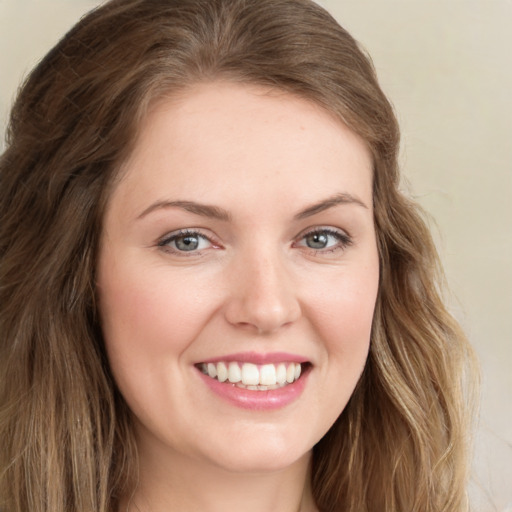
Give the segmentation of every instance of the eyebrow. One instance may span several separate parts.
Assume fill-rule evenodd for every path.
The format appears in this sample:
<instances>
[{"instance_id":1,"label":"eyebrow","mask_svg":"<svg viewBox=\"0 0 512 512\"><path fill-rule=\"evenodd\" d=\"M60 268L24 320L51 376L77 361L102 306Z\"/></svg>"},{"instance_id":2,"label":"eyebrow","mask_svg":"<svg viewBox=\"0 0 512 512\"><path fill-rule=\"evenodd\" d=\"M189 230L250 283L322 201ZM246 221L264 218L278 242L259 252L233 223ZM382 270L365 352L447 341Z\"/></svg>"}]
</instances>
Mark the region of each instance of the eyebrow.
<instances>
[{"instance_id":1,"label":"eyebrow","mask_svg":"<svg viewBox=\"0 0 512 512\"><path fill-rule=\"evenodd\" d=\"M172 201L161 200L154 203L144 210L136 219L141 219L156 210L177 207L185 210L197 215L208 217L224 221L231 221L231 216L228 211L220 207L189 201L180 200ZM338 193L324 200L309 206L294 216L295 220L301 220L312 216L321 212L339 205L348 204L355 204L367 209L369 208L365 203L353 195L346 193Z\"/></svg>"},{"instance_id":2,"label":"eyebrow","mask_svg":"<svg viewBox=\"0 0 512 512\"><path fill-rule=\"evenodd\" d=\"M339 193L310 206L295 215L295 220L301 220L312 216L316 214L336 206L346 204L352 204L360 206L368 210L368 206L360 199L348 193Z\"/></svg>"},{"instance_id":3,"label":"eyebrow","mask_svg":"<svg viewBox=\"0 0 512 512\"><path fill-rule=\"evenodd\" d=\"M209 217L223 221L229 221L231 218L230 214L222 208L215 206L203 204L192 201L182 201L158 201L152 204L139 215L136 219L141 219L157 209L161 209L177 207L185 210L200 216Z\"/></svg>"}]
</instances>

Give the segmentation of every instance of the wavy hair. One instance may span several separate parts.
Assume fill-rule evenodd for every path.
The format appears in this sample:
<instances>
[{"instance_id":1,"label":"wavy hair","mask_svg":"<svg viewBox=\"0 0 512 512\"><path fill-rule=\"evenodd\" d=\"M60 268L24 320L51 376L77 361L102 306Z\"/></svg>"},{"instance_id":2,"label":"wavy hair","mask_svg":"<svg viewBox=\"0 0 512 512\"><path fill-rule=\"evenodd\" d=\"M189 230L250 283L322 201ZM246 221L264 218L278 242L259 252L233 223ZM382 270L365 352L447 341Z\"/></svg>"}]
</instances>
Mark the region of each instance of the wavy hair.
<instances>
[{"instance_id":1,"label":"wavy hair","mask_svg":"<svg viewBox=\"0 0 512 512\"><path fill-rule=\"evenodd\" d=\"M472 397L468 383L474 382L473 356L462 332L448 313L440 295L441 273L429 231L417 207L401 193L397 160L399 132L393 110L379 86L370 60L351 36L324 10L310 0L113 0L88 14L56 45L27 78L12 109L5 152L0 159L0 440L0 508L5 512L116 512L121 498L132 491L137 470L137 454L127 407L114 384L105 354L95 301L95 268L104 210L121 164L129 155L142 119L152 103L165 95L178 94L194 84L218 79L271 86L321 105L363 138L374 157L374 207L381 273L369 358L363 374L348 405L328 433L313 449L312 489L318 507L321 512L458 512L465 509L468 431Z\"/></svg>"}]
</instances>

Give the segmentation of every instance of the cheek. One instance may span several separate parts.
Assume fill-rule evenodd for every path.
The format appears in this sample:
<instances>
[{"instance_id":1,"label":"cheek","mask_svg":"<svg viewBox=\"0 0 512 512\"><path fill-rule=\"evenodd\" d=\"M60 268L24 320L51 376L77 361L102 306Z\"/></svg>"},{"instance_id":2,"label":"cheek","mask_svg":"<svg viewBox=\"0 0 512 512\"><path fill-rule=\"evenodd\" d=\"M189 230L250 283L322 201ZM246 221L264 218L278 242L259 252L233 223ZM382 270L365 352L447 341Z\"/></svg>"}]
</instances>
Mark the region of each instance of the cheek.
<instances>
[{"instance_id":1,"label":"cheek","mask_svg":"<svg viewBox=\"0 0 512 512\"><path fill-rule=\"evenodd\" d=\"M112 366L131 366L140 367L149 360L154 364L158 357L170 354L177 358L185 350L200 330L202 323L208 316L204 309L211 308L211 303L191 283L184 280L176 280L158 268L140 271L140 265L131 265L127 262L103 272L104 279L99 279L99 295L102 326L107 351Z\"/></svg>"},{"instance_id":2,"label":"cheek","mask_svg":"<svg viewBox=\"0 0 512 512\"><path fill-rule=\"evenodd\" d=\"M367 360L374 312L379 280L378 261L369 265L347 265L333 271L329 269L325 276L317 274L319 286L314 288L315 292L308 295L308 309L305 314L309 319L318 350L316 372L312 372L311 377L316 385L314 396L314 407L311 412L317 419L317 428L313 429L312 442L317 442L333 424L345 408L351 397L363 371Z\"/></svg>"},{"instance_id":3,"label":"cheek","mask_svg":"<svg viewBox=\"0 0 512 512\"><path fill-rule=\"evenodd\" d=\"M358 345L368 343L370 336L378 288L378 266L371 266L358 273L350 272L343 273L338 277L329 281L312 299L315 305L314 310L315 323L318 329L322 331L324 339L328 341L333 352L347 348L356 349Z\"/></svg>"},{"instance_id":4,"label":"cheek","mask_svg":"<svg viewBox=\"0 0 512 512\"><path fill-rule=\"evenodd\" d=\"M378 263L356 271L351 267L351 271L341 272L337 278L325 283L322 293L316 293L314 311L311 312L311 317L322 344L324 357L320 369L325 379L325 391L319 399L324 410L331 411L330 421L334 421L344 408L351 396L364 369L368 355L379 278Z\"/></svg>"},{"instance_id":5,"label":"cheek","mask_svg":"<svg viewBox=\"0 0 512 512\"><path fill-rule=\"evenodd\" d=\"M189 279L169 272L159 265L145 268L126 257L122 262L100 269L98 281L99 303L103 335L110 367L118 388L132 411L143 424L155 426L155 411L161 411L164 403L171 411L180 408L179 393L168 395L168 389L179 390L181 384L186 378L185 369L190 366L182 363L188 356L187 350L197 337L214 308L212 296Z\"/></svg>"}]
</instances>

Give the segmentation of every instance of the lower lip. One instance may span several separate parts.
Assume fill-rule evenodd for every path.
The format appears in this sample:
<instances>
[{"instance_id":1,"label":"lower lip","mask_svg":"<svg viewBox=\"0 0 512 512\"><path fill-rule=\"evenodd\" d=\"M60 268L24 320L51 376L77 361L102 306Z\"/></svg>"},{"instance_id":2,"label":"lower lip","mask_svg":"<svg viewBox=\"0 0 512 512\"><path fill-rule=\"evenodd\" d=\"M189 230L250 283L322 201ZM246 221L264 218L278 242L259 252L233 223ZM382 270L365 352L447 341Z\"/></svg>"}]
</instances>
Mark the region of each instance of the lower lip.
<instances>
[{"instance_id":1,"label":"lower lip","mask_svg":"<svg viewBox=\"0 0 512 512\"><path fill-rule=\"evenodd\" d=\"M217 380L206 375L199 370L198 373L208 387L216 394L233 405L240 408L254 410L273 410L282 408L294 402L303 392L311 367L307 367L298 380L275 390L250 390L238 387L234 384L227 381L222 383Z\"/></svg>"}]
</instances>

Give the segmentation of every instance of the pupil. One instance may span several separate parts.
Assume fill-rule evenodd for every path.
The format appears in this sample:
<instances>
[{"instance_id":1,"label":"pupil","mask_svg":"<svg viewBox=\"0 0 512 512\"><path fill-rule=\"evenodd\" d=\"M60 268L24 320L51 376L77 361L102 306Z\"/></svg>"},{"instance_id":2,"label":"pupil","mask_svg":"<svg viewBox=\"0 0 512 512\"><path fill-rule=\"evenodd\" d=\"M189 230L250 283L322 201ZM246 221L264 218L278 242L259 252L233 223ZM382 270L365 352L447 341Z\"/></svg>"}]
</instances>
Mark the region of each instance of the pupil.
<instances>
[{"instance_id":1,"label":"pupil","mask_svg":"<svg viewBox=\"0 0 512 512\"><path fill-rule=\"evenodd\" d=\"M311 234L306 237L307 245L311 248L320 249L325 248L328 242L328 238L326 234L322 233L313 233L315 234Z\"/></svg>"},{"instance_id":2,"label":"pupil","mask_svg":"<svg viewBox=\"0 0 512 512\"><path fill-rule=\"evenodd\" d=\"M186 236L180 237L176 239L176 246L179 250L186 251L191 251L197 249L199 242L197 236L188 235Z\"/></svg>"}]
</instances>

